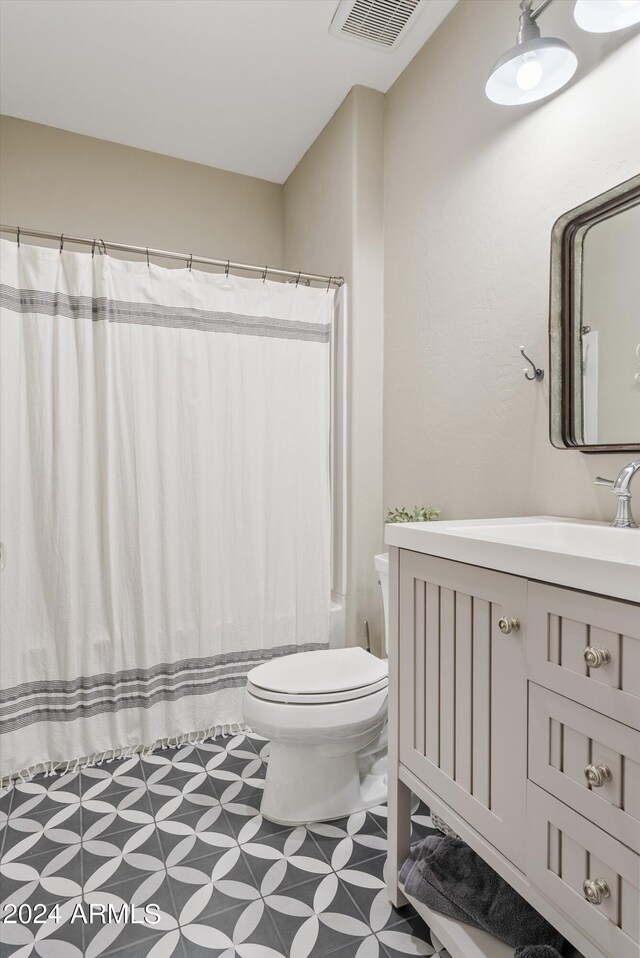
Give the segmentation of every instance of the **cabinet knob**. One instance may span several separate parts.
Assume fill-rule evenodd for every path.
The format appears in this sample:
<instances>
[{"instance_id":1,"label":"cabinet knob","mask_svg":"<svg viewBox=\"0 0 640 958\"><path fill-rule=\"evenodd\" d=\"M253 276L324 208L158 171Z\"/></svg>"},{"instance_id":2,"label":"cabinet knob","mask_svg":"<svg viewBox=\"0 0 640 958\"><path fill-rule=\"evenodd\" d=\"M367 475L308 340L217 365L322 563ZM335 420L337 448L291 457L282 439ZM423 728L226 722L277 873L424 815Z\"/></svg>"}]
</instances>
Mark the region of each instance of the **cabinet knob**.
<instances>
[{"instance_id":1,"label":"cabinet knob","mask_svg":"<svg viewBox=\"0 0 640 958\"><path fill-rule=\"evenodd\" d=\"M599 648L587 647L584 651L583 656L585 661L589 668L598 668L605 664L608 664L611 660L611 655L608 649L604 648Z\"/></svg>"},{"instance_id":2,"label":"cabinet knob","mask_svg":"<svg viewBox=\"0 0 640 958\"><path fill-rule=\"evenodd\" d=\"M513 631L518 631L520 628L520 622L518 618L501 617L498 622L498 627L503 634L509 634Z\"/></svg>"},{"instance_id":3,"label":"cabinet knob","mask_svg":"<svg viewBox=\"0 0 640 958\"><path fill-rule=\"evenodd\" d=\"M605 764L596 765L590 764L585 767L584 772L587 781L591 787L600 787L606 782L610 782L612 779L611 769Z\"/></svg>"},{"instance_id":4,"label":"cabinet knob","mask_svg":"<svg viewBox=\"0 0 640 958\"><path fill-rule=\"evenodd\" d=\"M598 905L602 902L603 898L608 898L610 895L610 890L607 882L603 879L598 878L594 880L585 880L583 884L583 892L585 897L590 903Z\"/></svg>"}]
</instances>

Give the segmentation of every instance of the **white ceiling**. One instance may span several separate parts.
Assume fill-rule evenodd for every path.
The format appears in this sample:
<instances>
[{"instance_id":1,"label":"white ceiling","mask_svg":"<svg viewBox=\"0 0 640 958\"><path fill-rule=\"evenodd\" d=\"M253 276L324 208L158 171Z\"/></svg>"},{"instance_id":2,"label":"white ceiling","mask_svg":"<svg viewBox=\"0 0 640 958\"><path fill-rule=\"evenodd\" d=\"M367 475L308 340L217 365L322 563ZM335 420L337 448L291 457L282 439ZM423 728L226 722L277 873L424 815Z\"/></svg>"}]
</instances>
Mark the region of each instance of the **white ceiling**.
<instances>
[{"instance_id":1,"label":"white ceiling","mask_svg":"<svg viewBox=\"0 0 640 958\"><path fill-rule=\"evenodd\" d=\"M424 8L395 52L380 52L332 36L327 32L339 0L0 0L2 112L16 117L282 183L354 85L361 84L385 92L455 4L456 0L421 0Z\"/></svg>"}]
</instances>

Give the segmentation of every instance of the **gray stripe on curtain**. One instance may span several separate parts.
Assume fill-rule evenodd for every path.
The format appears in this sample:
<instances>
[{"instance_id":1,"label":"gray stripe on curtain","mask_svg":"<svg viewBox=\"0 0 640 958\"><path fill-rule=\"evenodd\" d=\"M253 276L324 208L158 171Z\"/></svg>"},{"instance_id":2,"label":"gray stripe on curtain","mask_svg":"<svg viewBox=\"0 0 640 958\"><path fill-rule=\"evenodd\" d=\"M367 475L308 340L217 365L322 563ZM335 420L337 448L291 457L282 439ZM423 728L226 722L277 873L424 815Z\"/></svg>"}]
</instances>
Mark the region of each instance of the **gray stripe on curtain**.
<instances>
[{"instance_id":1,"label":"gray stripe on curtain","mask_svg":"<svg viewBox=\"0 0 640 958\"><path fill-rule=\"evenodd\" d=\"M2 700L0 734L20 729L36 722L49 721L68 721L127 708L148 708L160 701L196 694L210 694L225 688L237 687L245 684L248 670L261 663L279 656L302 651L311 651L328 648L327 644L309 644L300 646L294 645L181 661L171 664L164 663L145 669L84 677L67 681L39 681L25 684L2 691Z\"/></svg>"},{"instance_id":2,"label":"gray stripe on curtain","mask_svg":"<svg viewBox=\"0 0 640 958\"><path fill-rule=\"evenodd\" d=\"M68 318L129 324L149 325L233 334L328 343L330 336L330 325L285 320L272 317L248 316L232 313L110 300L104 297L93 297L26 289L18 289L1 284L0 289L0 305L16 313L33 313L52 316L63 316Z\"/></svg>"}]
</instances>

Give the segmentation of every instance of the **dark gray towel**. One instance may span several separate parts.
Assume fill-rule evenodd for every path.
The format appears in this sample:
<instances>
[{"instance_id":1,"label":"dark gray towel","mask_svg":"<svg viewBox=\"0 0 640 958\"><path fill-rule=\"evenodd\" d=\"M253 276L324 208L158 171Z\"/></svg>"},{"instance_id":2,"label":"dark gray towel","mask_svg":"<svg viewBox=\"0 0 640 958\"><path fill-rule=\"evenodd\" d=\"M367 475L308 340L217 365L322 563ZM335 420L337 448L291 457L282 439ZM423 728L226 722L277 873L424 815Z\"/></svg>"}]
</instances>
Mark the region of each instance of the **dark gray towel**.
<instances>
[{"instance_id":1,"label":"dark gray towel","mask_svg":"<svg viewBox=\"0 0 640 958\"><path fill-rule=\"evenodd\" d=\"M548 945L528 945L516 949L514 953L514 958L561 958L560 952L555 947Z\"/></svg>"},{"instance_id":2,"label":"dark gray towel","mask_svg":"<svg viewBox=\"0 0 640 958\"><path fill-rule=\"evenodd\" d=\"M559 951L563 945L563 937L505 881L467 845L459 839L446 836L429 836L422 842L414 846L400 873L400 879L409 894L435 910L488 931L512 947L548 945ZM534 950L531 954L525 953L517 958L557 958L552 952L539 955Z\"/></svg>"}]
</instances>

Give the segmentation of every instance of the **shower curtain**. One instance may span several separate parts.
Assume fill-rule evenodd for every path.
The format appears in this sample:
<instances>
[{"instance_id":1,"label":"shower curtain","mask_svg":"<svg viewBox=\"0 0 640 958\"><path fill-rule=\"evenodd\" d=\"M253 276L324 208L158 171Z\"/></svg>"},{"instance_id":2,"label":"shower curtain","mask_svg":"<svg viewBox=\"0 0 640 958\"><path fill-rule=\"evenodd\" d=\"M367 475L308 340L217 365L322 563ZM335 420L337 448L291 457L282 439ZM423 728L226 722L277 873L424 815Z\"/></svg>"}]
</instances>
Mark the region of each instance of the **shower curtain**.
<instances>
[{"instance_id":1,"label":"shower curtain","mask_svg":"<svg viewBox=\"0 0 640 958\"><path fill-rule=\"evenodd\" d=\"M1 311L0 530L6 567L0 576L1 606L0 776L23 776L70 761L90 762L163 743L208 736L240 724L242 691L248 669L274 656L328 645L330 588L329 379L332 291L123 261L105 255L68 252L1 241Z\"/></svg>"}]
</instances>

